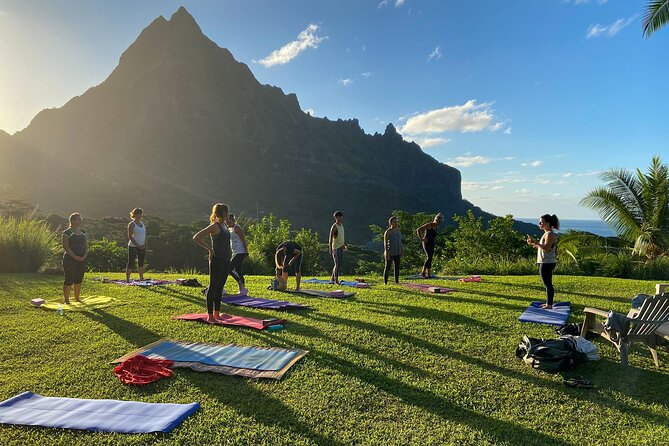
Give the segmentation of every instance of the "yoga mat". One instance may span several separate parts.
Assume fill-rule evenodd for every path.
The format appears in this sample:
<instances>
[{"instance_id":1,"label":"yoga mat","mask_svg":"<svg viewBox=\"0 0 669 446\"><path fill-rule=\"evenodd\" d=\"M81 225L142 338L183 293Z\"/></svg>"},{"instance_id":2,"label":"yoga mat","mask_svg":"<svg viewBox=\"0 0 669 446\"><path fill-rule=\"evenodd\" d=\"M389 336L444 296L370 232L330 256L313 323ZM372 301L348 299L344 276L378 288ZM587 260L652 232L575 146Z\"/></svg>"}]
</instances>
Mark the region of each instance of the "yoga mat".
<instances>
[{"instance_id":1,"label":"yoga mat","mask_svg":"<svg viewBox=\"0 0 669 446\"><path fill-rule=\"evenodd\" d=\"M562 325L566 323L570 314L570 302L562 302L554 303L552 309L545 309L540 306L545 302L532 302L529 307L525 310L519 318L519 321L524 322L529 322L541 324Z\"/></svg>"},{"instance_id":2,"label":"yoga mat","mask_svg":"<svg viewBox=\"0 0 669 446\"><path fill-rule=\"evenodd\" d=\"M276 347L242 347L232 344L194 343L183 341L171 341L163 339L135 350L112 362L119 363L138 354L155 357L159 359L169 359L174 361L173 368L180 367L190 368L197 371L207 371L229 375L234 375L252 378L266 378L279 379L300 359L309 352L297 349L284 349ZM251 366L270 367L282 366L275 370L247 368L241 368L237 365L242 364ZM223 353L226 352L232 355L227 359Z\"/></svg>"},{"instance_id":3,"label":"yoga mat","mask_svg":"<svg viewBox=\"0 0 669 446\"><path fill-rule=\"evenodd\" d=\"M0 403L0 423L7 424L75 429L106 432L130 433L170 432L185 419L200 408L199 403L183 404L159 403L148 403L129 401L45 397L31 392L26 392Z\"/></svg>"},{"instance_id":4,"label":"yoga mat","mask_svg":"<svg viewBox=\"0 0 669 446\"><path fill-rule=\"evenodd\" d=\"M129 283L124 280L117 280L103 279L102 282L124 286L141 286L145 287L150 286L158 286L176 284L182 283L178 280L174 281L154 279L147 279L142 281L138 280L131 280Z\"/></svg>"},{"instance_id":5,"label":"yoga mat","mask_svg":"<svg viewBox=\"0 0 669 446\"><path fill-rule=\"evenodd\" d=\"M363 282L353 281L340 281L339 285L350 287L359 288L369 288L369 284ZM302 283L306 283L323 284L333 285L334 283L333 281L321 279L311 278L312 279L303 280Z\"/></svg>"},{"instance_id":6,"label":"yoga mat","mask_svg":"<svg viewBox=\"0 0 669 446\"><path fill-rule=\"evenodd\" d=\"M108 296L88 296L82 298L82 303L77 303L71 296L69 305L62 304L62 298L58 300L47 301L38 308L57 311L60 305L64 311L85 311L93 309L125 304L127 302L123 302Z\"/></svg>"},{"instance_id":7,"label":"yoga mat","mask_svg":"<svg viewBox=\"0 0 669 446\"><path fill-rule=\"evenodd\" d=\"M250 297L245 295L227 295L222 298L221 302L228 304L256 308L275 309L279 310L281 309L308 308L309 306L290 302Z\"/></svg>"},{"instance_id":8,"label":"yoga mat","mask_svg":"<svg viewBox=\"0 0 669 446\"><path fill-rule=\"evenodd\" d=\"M481 276L477 275L470 276L466 277L453 277L445 276L431 275L427 277L423 277L421 274L416 274L411 276L407 276L406 279L413 279L424 280L429 279L444 280L448 280L466 282L482 282Z\"/></svg>"},{"instance_id":9,"label":"yoga mat","mask_svg":"<svg viewBox=\"0 0 669 446\"><path fill-rule=\"evenodd\" d=\"M306 283L326 284L333 284L333 282L329 280L326 280L314 278L309 278L311 279L304 280L301 282Z\"/></svg>"},{"instance_id":10,"label":"yoga mat","mask_svg":"<svg viewBox=\"0 0 669 446\"><path fill-rule=\"evenodd\" d=\"M350 292L336 295L332 295L330 291L326 291L305 289L301 289L299 290L284 290L287 292L297 294L301 294L310 296L332 298L345 298L352 297L356 292Z\"/></svg>"},{"instance_id":11,"label":"yoga mat","mask_svg":"<svg viewBox=\"0 0 669 446\"><path fill-rule=\"evenodd\" d=\"M420 291L431 293L441 293L441 294L450 292L455 291L454 289L441 286L428 284L418 283L404 283L403 286Z\"/></svg>"},{"instance_id":12,"label":"yoga mat","mask_svg":"<svg viewBox=\"0 0 669 446\"><path fill-rule=\"evenodd\" d=\"M450 278L444 276L432 275L425 277L420 274L413 274L415 275L407 276L406 279L441 279L446 280Z\"/></svg>"},{"instance_id":13,"label":"yoga mat","mask_svg":"<svg viewBox=\"0 0 669 446\"><path fill-rule=\"evenodd\" d=\"M187 314L178 316L174 316L170 319L177 320L196 321L213 325L240 326L262 330L272 325L284 325L287 321L284 319L276 319L262 320L248 317L228 315L229 314L219 314L225 320L215 323L207 321L208 317L208 313L203 313L201 314Z\"/></svg>"}]
</instances>

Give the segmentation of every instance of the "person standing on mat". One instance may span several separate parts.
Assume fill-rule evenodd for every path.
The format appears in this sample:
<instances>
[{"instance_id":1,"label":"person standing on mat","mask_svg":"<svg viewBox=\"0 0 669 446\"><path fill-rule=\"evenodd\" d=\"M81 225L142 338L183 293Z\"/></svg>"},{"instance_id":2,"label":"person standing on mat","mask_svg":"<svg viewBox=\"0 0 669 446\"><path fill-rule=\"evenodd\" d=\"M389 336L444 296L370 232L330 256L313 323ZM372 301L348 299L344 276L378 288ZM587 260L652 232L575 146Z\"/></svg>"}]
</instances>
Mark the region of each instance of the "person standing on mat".
<instances>
[{"instance_id":1,"label":"person standing on mat","mask_svg":"<svg viewBox=\"0 0 669 446\"><path fill-rule=\"evenodd\" d=\"M303 257L302 252L302 247L294 241L289 241L281 243L277 246L275 254L276 276L282 278L287 285L287 283L289 272L293 272L295 274L296 282L296 291L300 291L301 277L301 265Z\"/></svg>"},{"instance_id":2,"label":"person standing on mat","mask_svg":"<svg viewBox=\"0 0 669 446\"><path fill-rule=\"evenodd\" d=\"M416 233L418 237L422 242L423 248L426 254L426 261L425 261L420 275L425 278L430 277L430 271L432 267L432 262L434 255L436 234L438 226L442 223L444 218L442 214L438 213L434 218L434 220L423 225L416 229Z\"/></svg>"},{"instance_id":3,"label":"person standing on mat","mask_svg":"<svg viewBox=\"0 0 669 446\"><path fill-rule=\"evenodd\" d=\"M329 254L332 256L334 263L331 279L334 284L339 284L339 271L343 258L343 252L348 249L345 240L345 233L343 223L343 212L340 211L336 211L333 216L336 222L331 226L328 243L329 245Z\"/></svg>"},{"instance_id":4,"label":"person standing on mat","mask_svg":"<svg viewBox=\"0 0 669 446\"><path fill-rule=\"evenodd\" d=\"M553 215L545 214L540 217L539 224L539 228L545 232L538 241L528 234L527 243L531 246L537 248L537 262L539 266L539 273L546 290L546 303L541 308L552 309L555 291L552 281L553 277L553 272L557 263L557 236L554 231L559 230L560 226L558 217L554 214Z\"/></svg>"},{"instance_id":5,"label":"person standing on mat","mask_svg":"<svg viewBox=\"0 0 669 446\"><path fill-rule=\"evenodd\" d=\"M80 213L72 213L69 218L69 227L62 234L61 242L64 249L62 264L65 276L63 290L64 300L64 304L69 305L71 300L69 300L71 288L74 287L74 298L76 302L81 302L80 297L80 291L86 267L85 260L88 253L88 241L86 232L81 229L82 219Z\"/></svg>"},{"instance_id":6,"label":"person standing on mat","mask_svg":"<svg viewBox=\"0 0 669 446\"><path fill-rule=\"evenodd\" d=\"M399 283L400 259L402 255L402 246L401 233L398 225L398 221L395 216L391 216L388 223L389 227L384 234L384 258L385 262L384 275L384 283L387 284L391 265L392 262L394 265L394 273L395 283Z\"/></svg>"},{"instance_id":7,"label":"person standing on mat","mask_svg":"<svg viewBox=\"0 0 669 446\"><path fill-rule=\"evenodd\" d=\"M242 295L248 295L248 290L245 286L245 281L242 269L243 262L248 255L248 247L245 238L245 233L242 227L236 223L235 214L229 213L227 220L227 224L230 235L230 239L232 258L230 265L229 274L237 281L239 288L239 293Z\"/></svg>"},{"instance_id":8,"label":"person standing on mat","mask_svg":"<svg viewBox=\"0 0 669 446\"><path fill-rule=\"evenodd\" d=\"M208 315L207 322L216 322L221 320L220 314L221 298L224 293L224 288L230 269L231 252L230 233L225 222L228 216L229 210L228 206L222 203L218 203L213 206L210 218L210 225L196 233L193 237L193 241L208 251L209 259L209 274L210 282L206 299ZM204 240L208 234L210 238L210 244Z\"/></svg>"},{"instance_id":9,"label":"person standing on mat","mask_svg":"<svg viewBox=\"0 0 669 446\"><path fill-rule=\"evenodd\" d=\"M140 208L136 208L131 211L130 216L132 220L128 226L128 256L126 268L126 282L130 282L131 271L134 265L135 258L137 260L137 268L140 282L144 280L144 263L146 251L146 228L144 224L141 220L143 215L143 210Z\"/></svg>"}]
</instances>

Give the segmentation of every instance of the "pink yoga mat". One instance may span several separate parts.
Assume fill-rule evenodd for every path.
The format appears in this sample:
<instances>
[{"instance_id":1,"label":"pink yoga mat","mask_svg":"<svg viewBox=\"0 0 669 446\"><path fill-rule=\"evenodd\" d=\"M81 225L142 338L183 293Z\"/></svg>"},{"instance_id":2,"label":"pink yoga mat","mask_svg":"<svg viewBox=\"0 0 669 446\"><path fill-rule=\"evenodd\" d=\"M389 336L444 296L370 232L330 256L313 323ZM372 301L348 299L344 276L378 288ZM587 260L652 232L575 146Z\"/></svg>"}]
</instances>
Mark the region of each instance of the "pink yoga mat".
<instances>
[{"instance_id":1,"label":"pink yoga mat","mask_svg":"<svg viewBox=\"0 0 669 446\"><path fill-rule=\"evenodd\" d=\"M174 316L170 319L177 320L182 320L204 322L213 325L240 326L262 330L272 325L282 325L286 323L286 319L278 319L262 320L253 318L223 314L219 315L225 320L216 323L208 322L208 314L204 313L200 314L187 314L178 316Z\"/></svg>"},{"instance_id":2,"label":"pink yoga mat","mask_svg":"<svg viewBox=\"0 0 669 446\"><path fill-rule=\"evenodd\" d=\"M405 283L404 286L421 291L425 292L434 293L446 293L450 292L455 291L454 289L440 286L421 283Z\"/></svg>"}]
</instances>

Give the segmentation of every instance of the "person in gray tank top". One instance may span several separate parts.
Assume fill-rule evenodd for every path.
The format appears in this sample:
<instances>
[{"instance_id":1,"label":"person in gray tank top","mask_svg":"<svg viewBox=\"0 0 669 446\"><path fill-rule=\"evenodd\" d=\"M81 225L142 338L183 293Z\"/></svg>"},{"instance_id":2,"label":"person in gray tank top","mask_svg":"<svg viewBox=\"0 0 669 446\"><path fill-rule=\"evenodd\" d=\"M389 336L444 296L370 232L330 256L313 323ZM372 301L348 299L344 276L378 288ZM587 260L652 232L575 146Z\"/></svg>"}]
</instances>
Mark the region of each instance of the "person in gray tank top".
<instances>
[{"instance_id":1,"label":"person in gray tank top","mask_svg":"<svg viewBox=\"0 0 669 446\"><path fill-rule=\"evenodd\" d=\"M557 236L554 231L559 229L560 225L558 217L554 214L553 215L545 214L540 217L539 224L539 228L545 232L538 241L528 234L527 243L531 246L537 248L537 262L539 266L539 273L546 290L546 303L542 305L542 308L551 309L553 305L555 290L552 282L553 272L557 263Z\"/></svg>"},{"instance_id":2,"label":"person in gray tank top","mask_svg":"<svg viewBox=\"0 0 669 446\"><path fill-rule=\"evenodd\" d=\"M395 283L399 283L400 259L402 255L402 244L401 233L398 225L398 221L395 216L391 216L388 222L388 228L384 234L384 258L385 262L384 275L384 283L387 284L391 265L391 263L394 264L394 273Z\"/></svg>"}]
</instances>

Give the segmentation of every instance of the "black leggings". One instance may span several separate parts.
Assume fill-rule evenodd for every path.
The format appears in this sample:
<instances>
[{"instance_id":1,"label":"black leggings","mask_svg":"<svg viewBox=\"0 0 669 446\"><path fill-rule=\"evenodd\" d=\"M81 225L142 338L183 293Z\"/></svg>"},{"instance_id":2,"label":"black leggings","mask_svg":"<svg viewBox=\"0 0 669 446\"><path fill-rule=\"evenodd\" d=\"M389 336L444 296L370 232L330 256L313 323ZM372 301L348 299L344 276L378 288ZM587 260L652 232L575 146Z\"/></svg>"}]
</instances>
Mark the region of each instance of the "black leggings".
<instances>
[{"instance_id":1,"label":"black leggings","mask_svg":"<svg viewBox=\"0 0 669 446\"><path fill-rule=\"evenodd\" d=\"M539 272L544 285L546 289L546 305L552 305L555 293L552 281L553 275L553 271L556 267L556 263L539 263Z\"/></svg>"},{"instance_id":2,"label":"black leggings","mask_svg":"<svg viewBox=\"0 0 669 446\"><path fill-rule=\"evenodd\" d=\"M137 258L138 263L138 267L143 267L146 253L146 249L140 250L133 246L128 246L128 255L126 269L132 269L134 265L135 258Z\"/></svg>"},{"instance_id":3,"label":"black leggings","mask_svg":"<svg viewBox=\"0 0 669 446\"><path fill-rule=\"evenodd\" d=\"M86 265L85 261L78 261L73 258L68 254L64 254L62 262L65 277L64 280L64 286L70 286L74 284L81 284L83 280L84 274L86 269Z\"/></svg>"},{"instance_id":4,"label":"black leggings","mask_svg":"<svg viewBox=\"0 0 669 446\"><path fill-rule=\"evenodd\" d=\"M424 250L427 256L427 258L423 266L424 269L431 269L432 265L432 259L433 261L435 247L434 243L425 243L424 241L423 246Z\"/></svg>"},{"instance_id":5,"label":"black leggings","mask_svg":"<svg viewBox=\"0 0 669 446\"><path fill-rule=\"evenodd\" d=\"M387 284L390 270L391 263L394 263L394 273L395 283L399 283L399 279L400 261L401 255L396 255L394 256L389 256L389 259L385 261L384 276L384 283Z\"/></svg>"},{"instance_id":6,"label":"black leggings","mask_svg":"<svg viewBox=\"0 0 669 446\"><path fill-rule=\"evenodd\" d=\"M245 282L243 273L242 268L242 264L245 259L248 255L247 253L241 253L237 254L234 254L230 263L229 272L232 277L240 284L244 286Z\"/></svg>"},{"instance_id":7,"label":"black leggings","mask_svg":"<svg viewBox=\"0 0 669 446\"><path fill-rule=\"evenodd\" d=\"M214 311L220 311L222 292L228 276L230 265L230 259L226 259L213 256L209 263L209 270L210 282L207 294L207 310L209 314L213 314Z\"/></svg>"}]
</instances>

